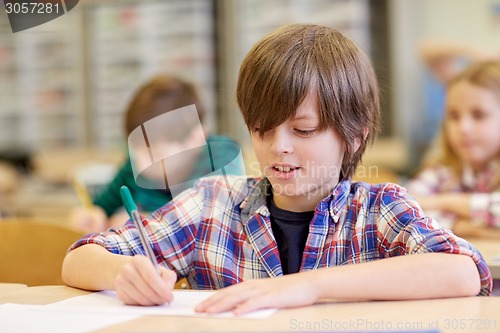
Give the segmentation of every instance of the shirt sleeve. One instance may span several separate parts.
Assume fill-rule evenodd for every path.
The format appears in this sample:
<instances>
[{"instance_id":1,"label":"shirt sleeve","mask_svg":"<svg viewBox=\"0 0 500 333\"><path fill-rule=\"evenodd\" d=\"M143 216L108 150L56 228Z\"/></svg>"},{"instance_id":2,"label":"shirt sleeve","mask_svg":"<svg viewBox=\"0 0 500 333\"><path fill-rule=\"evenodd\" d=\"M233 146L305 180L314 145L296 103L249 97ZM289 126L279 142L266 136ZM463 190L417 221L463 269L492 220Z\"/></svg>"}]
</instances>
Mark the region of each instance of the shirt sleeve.
<instances>
[{"instance_id":1,"label":"shirt sleeve","mask_svg":"<svg viewBox=\"0 0 500 333\"><path fill-rule=\"evenodd\" d=\"M445 253L465 255L471 257L475 263L480 274L481 286L480 295L490 295L492 288L492 278L488 267L480 252L465 240L456 236L450 231L441 227L434 219L426 217L415 201L409 196L404 188L392 184L385 187L381 196L381 202L378 225L381 240L379 240L382 256L389 257L399 255L423 253Z\"/></svg>"},{"instance_id":2,"label":"shirt sleeve","mask_svg":"<svg viewBox=\"0 0 500 333\"><path fill-rule=\"evenodd\" d=\"M192 260L197 230L202 218L202 208L204 200L206 182L199 181L194 187L183 192L173 200L154 212L147 218L142 218L143 224L149 236L149 244L152 248L158 262L175 270L182 276L186 275ZM130 256L138 254L146 254L141 244L138 232L130 219L124 226L101 233L90 234L85 236L70 247L69 251L87 244L96 244L102 246L111 253Z\"/></svg>"}]
</instances>

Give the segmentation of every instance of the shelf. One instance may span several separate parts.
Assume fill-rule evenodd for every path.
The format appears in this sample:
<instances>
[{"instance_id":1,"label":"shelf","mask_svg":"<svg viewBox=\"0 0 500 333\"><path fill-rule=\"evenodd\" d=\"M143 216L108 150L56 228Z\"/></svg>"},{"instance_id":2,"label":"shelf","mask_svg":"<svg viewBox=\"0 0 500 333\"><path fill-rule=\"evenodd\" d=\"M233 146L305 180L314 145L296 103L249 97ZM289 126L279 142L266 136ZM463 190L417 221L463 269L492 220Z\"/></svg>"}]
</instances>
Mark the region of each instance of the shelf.
<instances>
[{"instance_id":1,"label":"shelf","mask_svg":"<svg viewBox=\"0 0 500 333\"><path fill-rule=\"evenodd\" d=\"M35 150L61 146L122 147L125 141L123 130L123 114L133 94L139 86L156 74L165 73L176 75L194 83L206 111L206 126L216 130L216 114L233 114L234 86L219 86L227 78L231 83L237 74L240 61L252 45L266 33L282 24L303 21L330 25L343 31L368 49L368 0L251 0L227 2L234 11L234 27L214 16L217 0L131 0L125 1L104 0L82 2L65 16L21 33L13 34L7 22L0 22L0 147L23 145ZM221 63L222 68L216 68L217 52L222 52L216 42L229 40L230 64ZM215 24L223 26L216 39ZM234 123L227 127L238 131L240 124ZM228 77L216 79L216 74L226 72Z\"/></svg>"},{"instance_id":2,"label":"shelf","mask_svg":"<svg viewBox=\"0 0 500 333\"><path fill-rule=\"evenodd\" d=\"M172 0L167 2L157 1L139 2L124 4L114 2L106 5L89 6L92 22L89 32L90 47L92 51L91 67L93 92L92 115L93 140L98 145L108 146L119 143L123 138L123 113L136 88L155 74L167 73L184 77L195 84L208 111L207 118L214 123L215 95L215 67L214 59L212 2L205 0L190 1ZM117 130L105 130L114 126L120 125Z\"/></svg>"},{"instance_id":3,"label":"shelf","mask_svg":"<svg viewBox=\"0 0 500 333\"><path fill-rule=\"evenodd\" d=\"M81 125L85 110L82 103L83 79L82 56L83 45L80 36L83 32L83 27L77 23L81 16L81 10L75 10L70 20L61 18L38 27L14 34L10 31L3 32L0 41L0 95L2 99L0 110L1 128L10 135L2 135L1 147L22 147L26 149L35 150L62 146L73 147L84 142L84 129Z\"/></svg>"}]
</instances>

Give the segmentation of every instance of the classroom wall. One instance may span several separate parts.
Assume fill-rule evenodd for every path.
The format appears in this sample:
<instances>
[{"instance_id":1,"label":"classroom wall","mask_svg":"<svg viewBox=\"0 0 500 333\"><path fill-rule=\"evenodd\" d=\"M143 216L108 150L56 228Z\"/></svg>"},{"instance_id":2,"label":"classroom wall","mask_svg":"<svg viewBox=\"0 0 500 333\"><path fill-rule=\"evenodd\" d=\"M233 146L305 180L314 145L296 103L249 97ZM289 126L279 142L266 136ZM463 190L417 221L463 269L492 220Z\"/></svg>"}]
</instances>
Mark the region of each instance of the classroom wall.
<instances>
[{"instance_id":1,"label":"classroom wall","mask_svg":"<svg viewBox=\"0 0 500 333\"><path fill-rule=\"evenodd\" d=\"M491 48L495 48L500 52L500 1L496 0L420 0L414 2L422 16L421 37L434 36L459 40L469 43L478 47Z\"/></svg>"},{"instance_id":2,"label":"classroom wall","mask_svg":"<svg viewBox=\"0 0 500 333\"><path fill-rule=\"evenodd\" d=\"M136 19L137 27L118 26L118 20L131 15L105 15L114 5L147 3L136 1L107 0L86 2L64 17L17 36L11 42L6 14L0 10L0 44L9 41L0 47L0 148L32 146L36 148L53 147L116 147L122 135L121 114L134 87L153 70L168 63L179 69L176 61L151 55L164 55L173 50L163 38L165 31L155 31L150 15L154 10L139 10ZM384 122L396 139L404 142L410 154L410 164L415 167L420 157L415 149L415 139L422 127L424 91L423 68L417 52L418 42L425 38L449 38L500 51L500 0L387 0L389 4L390 74L390 85L382 87L391 91L391 120ZM248 1L221 0L213 1L214 8L205 5L210 1L167 1L161 3L182 6L189 2L193 5L196 21L217 13L217 21L213 22L216 38L205 51L189 52L209 55L202 63L212 67L210 52L217 47L217 73L203 69L196 76L189 72L190 77L201 78L207 73L207 90L218 94L218 105L209 106L209 125L248 144L248 137L234 98L234 89L240 61L251 44L274 26L297 21L333 22L366 48L370 49L369 41L365 42L368 18L365 11L369 8L364 0L338 1L306 1L302 0ZM59 73L59 58L44 53L53 44L61 46L68 69ZM119 88L105 86L101 77L109 74L113 78L120 77ZM41 61L54 58L49 69L39 70ZM31 42L31 36L37 40L32 52L25 51ZM99 97L105 91L119 92L104 99ZM152 16L163 27L163 15ZM163 46L160 52L148 52L153 46ZM68 39L54 32L68 31ZM133 57L136 52L149 54L145 57ZM47 110L37 105L39 101L45 102ZM49 109L52 104L63 105L55 110ZM367 0L372 7L381 1ZM106 53L103 44L116 52ZM95 105L108 108L102 112ZM65 26L75 28L75 32Z\"/></svg>"}]
</instances>

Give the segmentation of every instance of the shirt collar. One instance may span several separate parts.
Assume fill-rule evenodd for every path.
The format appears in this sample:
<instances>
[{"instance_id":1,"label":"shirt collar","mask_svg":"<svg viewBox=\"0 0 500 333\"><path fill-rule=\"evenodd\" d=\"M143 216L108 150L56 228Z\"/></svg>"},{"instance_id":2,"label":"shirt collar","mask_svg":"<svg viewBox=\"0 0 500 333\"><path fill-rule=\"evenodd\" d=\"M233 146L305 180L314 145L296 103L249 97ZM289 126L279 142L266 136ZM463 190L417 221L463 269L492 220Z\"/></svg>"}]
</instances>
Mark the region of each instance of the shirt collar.
<instances>
[{"instance_id":1,"label":"shirt collar","mask_svg":"<svg viewBox=\"0 0 500 333\"><path fill-rule=\"evenodd\" d=\"M267 178L263 178L258 180L254 187L250 189L249 193L240 205L243 225L247 223L247 222L253 215L258 214L265 216L269 216L270 214L269 210L266 204L266 199L267 195L271 190L271 185Z\"/></svg>"},{"instance_id":2,"label":"shirt collar","mask_svg":"<svg viewBox=\"0 0 500 333\"><path fill-rule=\"evenodd\" d=\"M336 224L339 220L341 215L346 205L349 194L350 194L351 182L350 177L340 182L333 190L330 196L329 205L329 211L332 218ZM322 202L327 199L326 197Z\"/></svg>"},{"instance_id":3,"label":"shirt collar","mask_svg":"<svg viewBox=\"0 0 500 333\"><path fill-rule=\"evenodd\" d=\"M270 216L269 209L266 204L266 198L269 193L271 193L271 184L267 178L261 178L249 192L247 196L240 205L242 222L245 226L251 217L257 214L268 217ZM349 178L338 183L331 193L319 202L315 210L315 214L322 212L328 212L335 223L337 223L344 208L350 191L351 182Z\"/></svg>"}]
</instances>

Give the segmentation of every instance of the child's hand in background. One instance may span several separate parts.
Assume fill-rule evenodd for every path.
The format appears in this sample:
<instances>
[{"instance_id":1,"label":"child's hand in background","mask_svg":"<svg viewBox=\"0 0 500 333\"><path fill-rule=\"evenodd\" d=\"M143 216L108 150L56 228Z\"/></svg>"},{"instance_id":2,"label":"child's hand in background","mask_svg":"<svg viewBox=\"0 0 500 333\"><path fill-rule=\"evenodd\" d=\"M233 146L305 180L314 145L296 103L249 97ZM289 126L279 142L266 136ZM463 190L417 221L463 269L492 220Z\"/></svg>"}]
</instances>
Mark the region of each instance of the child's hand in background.
<instances>
[{"instance_id":1,"label":"child's hand in background","mask_svg":"<svg viewBox=\"0 0 500 333\"><path fill-rule=\"evenodd\" d=\"M107 229L107 217L104 211L100 206L94 206L90 209L80 208L75 208L70 211L69 217L70 225L74 228L78 230L82 231L86 233L101 232ZM126 223L126 220L122 221Z\"/></svg>"}]
</instances>

